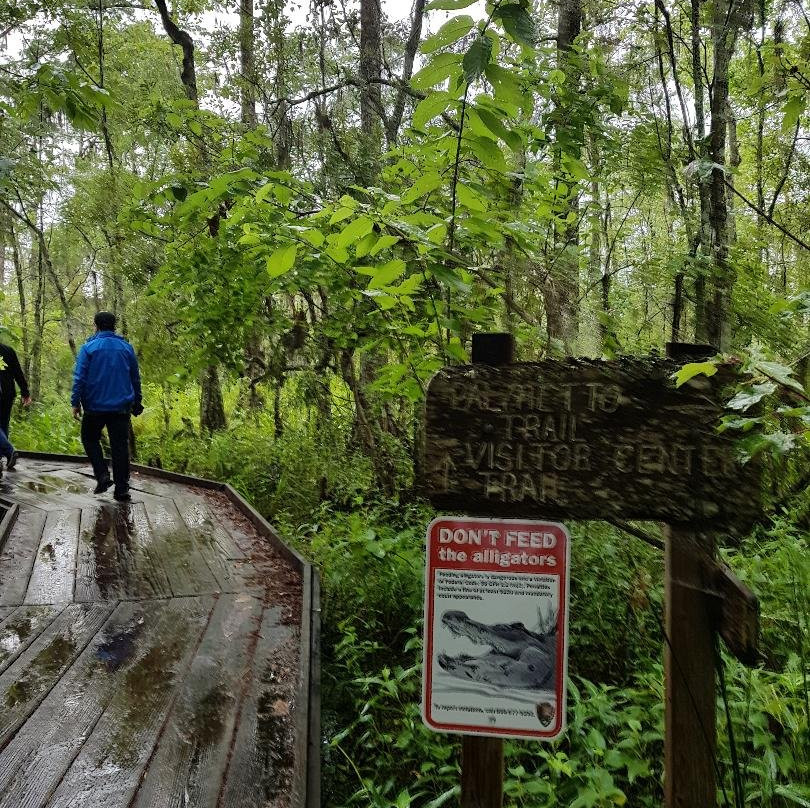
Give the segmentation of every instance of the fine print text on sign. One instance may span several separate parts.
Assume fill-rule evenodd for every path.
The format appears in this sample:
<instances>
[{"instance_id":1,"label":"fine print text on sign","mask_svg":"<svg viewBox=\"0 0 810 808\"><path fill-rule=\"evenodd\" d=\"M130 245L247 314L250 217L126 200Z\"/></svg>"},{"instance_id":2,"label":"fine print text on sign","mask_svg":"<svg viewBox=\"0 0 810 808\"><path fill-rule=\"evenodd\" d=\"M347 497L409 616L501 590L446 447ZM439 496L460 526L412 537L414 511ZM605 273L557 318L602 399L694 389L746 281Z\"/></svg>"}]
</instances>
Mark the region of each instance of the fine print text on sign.
<instances>
[{"instance_id":1,"label":"fine print text on sign","mask_svg":"<svg viewBox=\"0 0 810 808\"><path fill-rule=\"evenodd\" d=\"M554 739L564 730L567 657L569 538L564 526L554 523L530 521L439 517L428 527L427 546L424 661L422 713L425 723L435 731L535 739Z\"/></svg>"},{"instance_id":2,"label":"fine print text on sign","mask_svg":"<svg viewBox=\"0 0 810 808\"><path fill-rule=\"evenodd\" d=\"M715 431L723 401L719 391L722 372L711 378L699 375L677 390L671 377L680 365L670 360L651 358L601 362L589 360L550 361L498 366L477 365L448 367L436 374L429 385L426 404L425 471L426 494L437 507L481 514L589 519L628 518L734 525L742 524L760 508L755 469L737 464L732 438Z\"/></svg>"}]
</instances>

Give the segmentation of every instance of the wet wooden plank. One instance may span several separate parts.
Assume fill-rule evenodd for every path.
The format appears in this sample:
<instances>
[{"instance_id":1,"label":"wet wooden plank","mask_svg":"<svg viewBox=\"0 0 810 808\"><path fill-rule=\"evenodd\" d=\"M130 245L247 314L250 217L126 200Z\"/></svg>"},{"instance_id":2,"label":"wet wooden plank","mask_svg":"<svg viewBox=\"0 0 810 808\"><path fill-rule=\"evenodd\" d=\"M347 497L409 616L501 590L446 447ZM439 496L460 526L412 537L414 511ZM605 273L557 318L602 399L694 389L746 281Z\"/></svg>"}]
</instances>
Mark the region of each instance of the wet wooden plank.
<instances>
[{"instance_id":1,"label":"wet wooden plank","mask_svg":"<svg viewBox=\"0 0 810 808\"><path fill-rule=\"evenodd\" d=\"M80 518L80 509L63 510L48 513L45 526L29 582L25 598L25 603L59 603L72 601L76 569L76 563Z\"/></svg>"},{"instance_id":2,"label":"wet wooden plank","mask_svg":"<svg viewBox=\"0 0 810 808\"><path fill-rule=\"evenodd\" d=\"M16 483L9 472L0 479L0 494L20 504L43 509L45 512L59 509L60 505L58 499L39 494L27 487Z\"/></svg>"},{"instance_id":3,"label":"wet wooden plank","mask_svg":"<svg viewBox=\"0 0 810 808\"><path fill-rule=\"evenodd\" d=\"M129 716L134 722L147 718L140 706L146 693L166 682L162 673L174 663L186 644L194 641L206 623L212 606L212 598L180 598L171 600L119 604L110 619L8 744L0 757L0 806L42 806L48 801L98 724L108 705L115 699L129 699ZM121 749L121 761L126 761L131 752L125 744ZM97 805L94 797L85 794L83 805ZM165 640L182 636L182 645ZM127 724L121 723L120 730L128 732Z\"/></svg>"},{"instance_id":4,"label":"wet wooden plank","mask_svg":"<svg viewBox=\"0 0 810 808\"><path fill-rule=\"evenodd\" d=\"M178 484L150 477L136 472L131 475L130 484L131 488L156 496L165 497L170 499L179 494L183 493L185 487Z\"/></svg>"},{"instance_id":5,"label":"wet wooden plank","mask_svg":"<svg viewBox=\"0 0 810 808\"><path fill-rule=\"evenodd\" d=\"M16 609L0 623L0 672L4 671L30 645L55 617L59 610L50 606L21 606Z\"/></svg>"},{"instance_id":6,"label":"wet wooden plank","mask_svg":"<svg viewBox=\"0 0 810 808\"><path fill-rule=\"evenodd\" d=\"M105 503L82 510L77 565L75 600L81 602L90 600L116 598L128 599L142 597L147 598L169 596L171 591L165 571L149 549L153 539L144 505L140 503L121 504Z\"/></svg>"},{"instance_id":7,"label":"wet wooden plank","mask_svg":"<svg viewBox=\"0 0 810 808\"><path fill-rule=\"evenodd\" d=\"M234 559L230 554L238 551L230 537L221 525L215 522L210 512L204 503L186 497L176 497L174 502L183 520L210 569L217 580L222 591L229 592L259 591L259 587L252 583L241 559Z\"/></svg>"},{"instance_id":8,"label":"wet wooden plank","mask_svg":"<svg viewBox=\"0 0 810 808\"><path fill-rule=\"evenodd\" d=\"M0 604L19 604L23 602L46 521L46 513L40 510L22 507L16 522L2 548L0 555Z\"/></svg>"},{"instance_id":9,"label":"wet wooden plank","mask_svg":"<svg viewBox=\"0 0 810 808\"><path fill-rule=\"evenodd\" d=\"M245 552L239 547L222 522L214 513L211 505L202 497L191 497L183 495L175 496L174 500L186 524L192 529L202 531L211 536L218 547L223 557L227 559L245 559Z\"/></svg>"},{"instance_id":10,"label":"wet wooden plank","mask_svg":"<svg viewBox=\"0 0 810 808\"><path fill-rule=\"evenodd\" d=\"M96 505L82 510L81 515L77 556L77 571L74 597L77 602L120 598L122 588L114 523L114 509L103 505Z\"/></svg>"},{"instance_id":11,"label":"wet wooden plank","mask_svg":"<svg viewBox=\"0 0 810 808\"><path fill-rule=\"evenodd\" d=\"M4 746L14 733L39 705L51 689L96 634L115 608L115 603L100 604L71 604L65 607L51 623L0 677L0 749ZM48 607L28 607L42 609Z\"/></svg>"},{"instance_id":12,"label":"wet wooden plank","mask_svg":"<svg viewBox=\"0 0 810 808\"><path fill-rule=\"evenodd\" d=\"M220 592L221 588L205 561L197 544L188 530L173 501L143 494L147 515L154 539L149 551L154 551L169 579L172 595L189 595Z\"/></svg>"},{"instance_id":13,"label":"wet wooden plank","mask_svg":"<svg viewBox=\"0 0 810 808\"><path fill-rule=\"evenodd\" d=\"M279 624L280 611L274 608L264 610L259 636L238 718L238 724L220 799L217 808L253 808L264 805L289 786L293 764L292 740L290 731L293 693L297 682L297 671L292 682L282 677L284 650L296 644L297 637L290 627Z\"/></svg>"},{"instance_id":14,"label":"wet wooden plank","mask_svg":"<svg viewBox=\"0 0 810 808\"><path fill-rule=\"evenodd\" d=\"M0 623L10 614L15 610L16 606L4 606L0 608Z\"/></svg>"},{"instance_id":15,"label":"wet wooden plank","mask_svg":"<svg viewBox=\"0 0 810 808\"><path fill-rule=\"evenodd\" d=\"M244 680L254 649L262 611L261 602L247 595L223 595L219 600L207 630L134 801L133 808L164 808L169 805L192 805L196 808L216 808L236 720Z\"/></svg>"},{"instance_id":16,"label":"wet wooden plank","mask_svg":"<svg viewBox=\"0 0 810 808\"><path fill-rule=\"evenodd\" d=\"M135 665L124 677L104 712L48 803L49 808L119 808L130 805L158 739L165 736L164 725L179 691L187 688L189 664L210 652L205 640L198 646L202 634L208 638L212 626L221 620L220 613L227 606L220 601L212 613L196 599L175 599L167 609L174 622L153 633L144 647L143 663ZM178 805L197 804L184 802L184 791L174 793ZM168 805L171 794L161 794L160 806ZM186 736L181 743L188 745L194 742ZM191 726L192 733L199 728Z\"/></svg>"}]
</instances>

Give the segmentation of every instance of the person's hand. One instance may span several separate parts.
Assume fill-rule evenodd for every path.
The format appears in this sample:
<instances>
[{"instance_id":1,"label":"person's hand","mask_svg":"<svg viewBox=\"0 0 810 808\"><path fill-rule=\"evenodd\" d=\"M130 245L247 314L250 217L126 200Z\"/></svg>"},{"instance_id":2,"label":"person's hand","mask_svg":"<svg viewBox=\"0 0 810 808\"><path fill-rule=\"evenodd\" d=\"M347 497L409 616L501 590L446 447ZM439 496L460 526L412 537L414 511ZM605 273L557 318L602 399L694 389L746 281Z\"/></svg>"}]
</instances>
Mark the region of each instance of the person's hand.
<instances>
[{"instance_id":1,"label":"person's hand","mask_svg":"<svg viewBox=\"0 0 810 808\"><path fill-rule=\"evenodd\" d=\"M144 412L144 408L142 404L138 403L132 407L132 415L136 417Z\"/></svg>"},{"instance_id":2,"label":"person's hand","mask_svg":"<svg viewBox=\"0 0 810 808\"><path fill-rule=\"evenodd\" d=\"M22 399L22 403L24 407L28 407L31 406L32 402L32 398L29 394L29 396L24 396Z\"/></svg>"},{"instance_id":3,"label":"person's hand","mask_svg":"<svg viewBox=\"0 0 810 808\"><path fill-rule=\"evenodd\" d=\"M74 419L78 420L81 418L82 412L81 408L79 405L78 407L74 407L72 408L73 414Z\"/></svg>"}]
</instances>

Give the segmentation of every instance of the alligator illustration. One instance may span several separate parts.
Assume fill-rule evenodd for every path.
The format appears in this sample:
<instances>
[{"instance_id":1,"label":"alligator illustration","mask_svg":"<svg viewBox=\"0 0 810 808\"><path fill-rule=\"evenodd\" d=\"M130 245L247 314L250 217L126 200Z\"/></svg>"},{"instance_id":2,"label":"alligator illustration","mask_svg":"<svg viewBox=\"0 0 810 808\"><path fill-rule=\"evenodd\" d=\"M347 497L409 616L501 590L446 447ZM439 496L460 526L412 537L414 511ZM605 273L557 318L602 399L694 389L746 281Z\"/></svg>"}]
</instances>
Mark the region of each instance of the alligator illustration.
<instances>
[{"instance_id":1,"label":"alligator illustration","mask_svg":"<svg viewBox=\"0 0 810 808\"><path fill-rule=\"evenodd\" d=\"M480 656L461 654L455 657L443 653L439 654L437 660L440 666L451 675L464 679L506 688L533 689L553 689L555 685L556 625L546 634L528 630L522 622L507 624L486 624L473 620L464 611L452 610L442 614L442 623L453 635L465 637L477 644L490 646L491 650Z\"/></svg>"}]
</instances>

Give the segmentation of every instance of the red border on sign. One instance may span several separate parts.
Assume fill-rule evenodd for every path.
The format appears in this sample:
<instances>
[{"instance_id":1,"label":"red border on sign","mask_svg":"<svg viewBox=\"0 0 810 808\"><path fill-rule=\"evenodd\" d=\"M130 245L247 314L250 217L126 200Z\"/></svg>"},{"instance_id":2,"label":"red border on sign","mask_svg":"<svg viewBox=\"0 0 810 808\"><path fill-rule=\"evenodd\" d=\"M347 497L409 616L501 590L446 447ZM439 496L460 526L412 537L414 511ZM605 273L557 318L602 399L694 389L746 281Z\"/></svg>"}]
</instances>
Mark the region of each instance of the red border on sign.
<instances>
[{"instance_id":1,"label":"red border on sign","mask_svg":"<svg viewBox=\"0 0 810 808\"><path fill-rule=\"evenodd\" d=\"M568 642L569 575L570 563L570 537L565 527L560 523L522 519L473 518L442 516L433 520L428 527L426 547L424 648L423 667L422 716L425 725L437 731L476 735L553 740L561 734L565 727ZM451 724L434 720L431 715L432 691L434 600L435 572L439 569L473 569L484 572L544 574L558 576L559 608L557 619L557 635L559 639L556 664L556 719L553 727L545 730L533 730L518 728ZM523 528L533 531L552 531L558 540L555 549L539 551L556 557L557 565L553 568L530 566L520 564L504 568L494 561L465 566L457 561L443 561L438 558L438 532L441 527L461 528L470 526L477 528L511 530Z\"/></svg>"}]
</instances>

